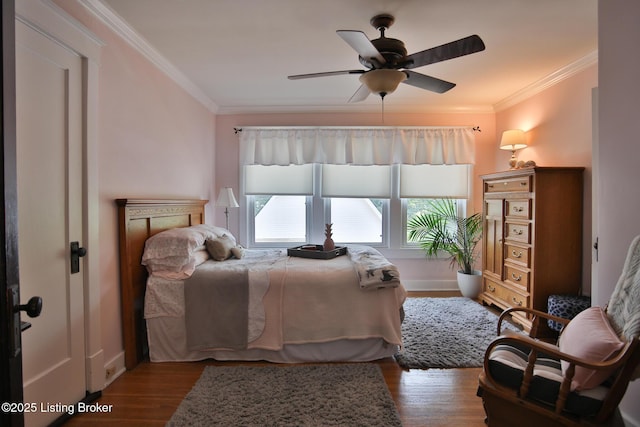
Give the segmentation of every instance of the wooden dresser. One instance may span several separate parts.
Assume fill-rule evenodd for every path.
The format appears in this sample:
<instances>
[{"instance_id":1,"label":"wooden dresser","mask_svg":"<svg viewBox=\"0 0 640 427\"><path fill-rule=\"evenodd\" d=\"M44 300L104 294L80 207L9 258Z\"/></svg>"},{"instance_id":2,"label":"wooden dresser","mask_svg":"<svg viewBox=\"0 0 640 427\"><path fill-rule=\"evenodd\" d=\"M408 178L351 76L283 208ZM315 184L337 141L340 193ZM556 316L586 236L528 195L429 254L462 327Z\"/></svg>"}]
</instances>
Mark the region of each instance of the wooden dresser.
<instances>
[{"instance_id":1,"label":"wooden dresser","mask_svg":"<svg viewBox=\"0 0 640 427\"><path fill-rule=\"evenodd\" d=\"M483 175L483 291L480 297L485 304L498 306L503 309L516 306L523 306L547 312L547 301L550 294L578 294L581 286L582 260L583 196L583 168L547 167L534 167ZM531 327L530 319L523 315L514 315L513 320L521 324L528 331Z\"/></svg>"}]
</instances>

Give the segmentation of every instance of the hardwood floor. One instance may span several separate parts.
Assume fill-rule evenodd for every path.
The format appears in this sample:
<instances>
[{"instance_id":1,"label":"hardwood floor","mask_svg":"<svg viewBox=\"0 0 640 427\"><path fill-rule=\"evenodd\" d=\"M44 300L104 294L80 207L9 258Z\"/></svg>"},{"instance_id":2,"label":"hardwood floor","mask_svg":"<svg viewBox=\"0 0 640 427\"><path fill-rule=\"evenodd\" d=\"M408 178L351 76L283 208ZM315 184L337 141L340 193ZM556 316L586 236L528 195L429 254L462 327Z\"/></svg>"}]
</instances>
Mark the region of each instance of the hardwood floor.
<instances>
[{"instance_id":1,"label":"hardwood floor","mask_svg":"<svg viewBox=\"0 0 640 427\"><path fill-rule=\"evenodd\" d=\"M101 405L112 405L110 413L88 413L76 415L66 422L65 426L117 425L121 427L164 426L201 374L206 365L248 364L244 363L204 361L184 363L154 363L144 362L134 369L123 374L104 390L102 396L98 401ZM395 402L404 426L427 426L431 427L448 426L484 427L484 412L481 399L476 396L479 374L482 368L416 370L404 371L391 358L375 362L382 368L386 383ZM412 294L412 296L428 296L421 294Z\"/></svg>"},{"instance_id":2,"label":"hardwood floor","mask_svg":"<svg viewBox=\"0 0 640 427\"><path fill-rule=\"evenodd\" d=\"M144 362L133 370L126 372L105 389L102 396L98 401L101 405L113 405L109 413L88 413L76 415L63 425L68 426L118 425L119 427L164 426L185 396L199 377L206 365L241 364L229 362L209 362L171 363L154 363ZM404 427L421 426L448 426L484 427L484 412L480 398L476 397L477 379L481 368L453 369L436 369L403 371L392 359L377 362L381 367L388 387L395 402Z\"/></svg>"}]
</instances>

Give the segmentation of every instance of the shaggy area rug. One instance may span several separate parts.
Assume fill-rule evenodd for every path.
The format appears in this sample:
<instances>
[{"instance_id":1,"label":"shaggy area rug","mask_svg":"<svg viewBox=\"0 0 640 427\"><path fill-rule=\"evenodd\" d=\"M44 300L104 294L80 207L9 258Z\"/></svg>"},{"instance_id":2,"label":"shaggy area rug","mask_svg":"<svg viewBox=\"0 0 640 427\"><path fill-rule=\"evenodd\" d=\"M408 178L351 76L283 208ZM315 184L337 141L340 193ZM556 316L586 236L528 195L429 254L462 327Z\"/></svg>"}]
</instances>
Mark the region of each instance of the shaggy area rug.
<instances>
[{"instance_id":1,"label":"shaggy area rug","mask_svg":"<svg viewBox=\"0 0 640 427\"><path fill-rule=\"evenodd\" d=\"M399 415L386 385L380 367L374 364L324 364L320 365L233 366L208 366L167 424L169 426L232 426L236 425L249 426L402 426Z\"/></svg>"},{"instance_id":2,"label":"shaggy area rug","mask_svg":"<svg viewBox=\"0 0 640 427\"><path fill-rule=\"evenodd\" d=\"M403 347L395 357L398 364L406 369L481 367L487 346L496 336L496 332L498 316L488 309L475 301L462 297L450 298L407 298L404 305L405 317L402 327ZM503 328L520 329L503 321Z\"/></svg>"}]
</instances>

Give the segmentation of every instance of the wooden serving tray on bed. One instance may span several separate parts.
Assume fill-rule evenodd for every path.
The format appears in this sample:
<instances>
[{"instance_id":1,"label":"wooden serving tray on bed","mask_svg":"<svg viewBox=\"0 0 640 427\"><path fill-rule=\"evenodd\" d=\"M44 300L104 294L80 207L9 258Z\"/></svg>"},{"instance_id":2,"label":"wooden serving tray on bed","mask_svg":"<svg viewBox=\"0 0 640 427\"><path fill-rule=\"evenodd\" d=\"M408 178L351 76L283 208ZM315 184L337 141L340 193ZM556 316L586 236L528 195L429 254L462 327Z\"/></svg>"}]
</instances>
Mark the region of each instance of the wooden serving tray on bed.
<instances>
[{"instance_id":1,"label":"wooden serving tray on bed","mask_svg":"<svg viewBox=\"0 0 640 427\"><path fill-rule=\"evenodd\" d=\"M323 251L323 245L303 245L296 247L287 249L287 254L290 256L318 259L332 259L339 256L347 254L347 248L345 247L338 246L334 249L330 251Z\"/></svg>"}]
</instances>

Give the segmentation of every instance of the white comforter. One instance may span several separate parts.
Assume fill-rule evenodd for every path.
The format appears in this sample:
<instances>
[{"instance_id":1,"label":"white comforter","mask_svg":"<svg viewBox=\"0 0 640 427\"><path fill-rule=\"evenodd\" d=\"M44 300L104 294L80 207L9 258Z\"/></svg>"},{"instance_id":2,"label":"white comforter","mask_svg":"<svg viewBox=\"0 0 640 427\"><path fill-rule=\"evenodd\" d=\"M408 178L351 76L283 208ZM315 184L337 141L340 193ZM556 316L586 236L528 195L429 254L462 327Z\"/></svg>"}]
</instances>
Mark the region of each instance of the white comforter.
<instances>
[{"instance_id":1,"label":"white comforter","mask_svg":"<svg viewBox=\"0 0 640 427\"><path fill-rule=\"evenodd\" d=\"M357 268L348 255L329 260L306 259L286 256L286 250L247 250L245 257L239 260L233 259L221 262L206 261L222 268L237 267L238 262L249 267L249 309L248 348L280 350L284 344L329 342L340 339L382 338L390 344L401 345L400 319L399 310L406 297L406 292L399 281L392 287L362 289ZM148 281L145 302L145 317L184 317L184 282L157 278L152 275ZM363 253L363 247L350 248L355 253Z\"/></svg>"}]
</instances>

